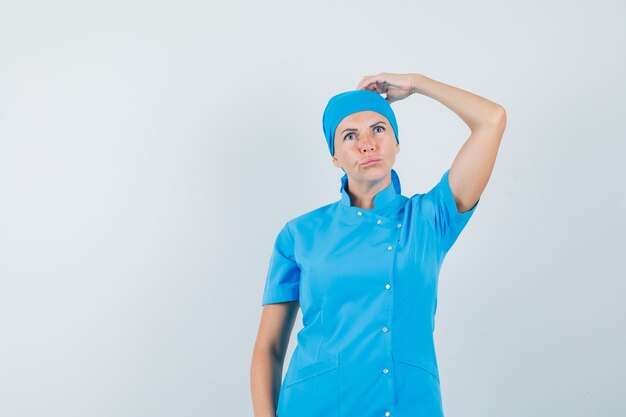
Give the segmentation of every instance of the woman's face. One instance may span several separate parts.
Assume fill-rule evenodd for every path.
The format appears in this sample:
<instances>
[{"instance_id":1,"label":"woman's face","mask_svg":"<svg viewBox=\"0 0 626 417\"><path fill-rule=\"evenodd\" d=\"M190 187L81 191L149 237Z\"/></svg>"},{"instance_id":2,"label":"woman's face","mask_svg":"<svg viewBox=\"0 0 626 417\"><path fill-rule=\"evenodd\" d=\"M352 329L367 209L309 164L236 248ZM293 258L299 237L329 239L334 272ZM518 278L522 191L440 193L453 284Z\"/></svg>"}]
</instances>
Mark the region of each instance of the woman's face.
<instances>
[{"instance_id":1,"label":"woman's face","mask_svg":"<svg viewBox=\"0 0 626 417\"><path fill-rule=\"evenodd\" d=\"M376 112L370 111L360 111L352 114L343 119L336 128L334 140L334 154L331 160L336 167L343 168L349 178L359 182L370 182L382 179L389 173L395 162L396 154L399 153L400 147L396 140L395 134L391 125L386 117ZM368 158L379 158L378 162L363 164Z\"/></svg>"}]
</instances>

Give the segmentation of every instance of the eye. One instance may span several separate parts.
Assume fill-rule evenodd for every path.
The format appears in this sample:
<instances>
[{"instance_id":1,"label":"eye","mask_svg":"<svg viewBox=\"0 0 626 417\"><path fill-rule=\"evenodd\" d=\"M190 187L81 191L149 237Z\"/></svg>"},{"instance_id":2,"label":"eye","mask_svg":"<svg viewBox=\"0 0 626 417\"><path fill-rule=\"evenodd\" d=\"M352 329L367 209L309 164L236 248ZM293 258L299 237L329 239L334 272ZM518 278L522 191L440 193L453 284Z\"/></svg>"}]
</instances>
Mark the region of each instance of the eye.
<instances>
[{"instance_id":1,"label":"eye","mask_svg":"<svg viewBox=\"0 0 626 417\"><path fill-rule=\"evenodd\" d=\"M349 137L353 135L354 135L354 133L350 133L348 134L344 137L344 141L345 140Z\"/></svg>"},{"instance_id":2,"label":"eye","mask_svg":"<svg viewBox=\"0 0 626 417\"><path fill-rule=\"evenodd\" d=\"M383 130L384 132L385 128L381 126L377 126L373 129L378 129L379 128Z\"/></svg>"}]
</instances>

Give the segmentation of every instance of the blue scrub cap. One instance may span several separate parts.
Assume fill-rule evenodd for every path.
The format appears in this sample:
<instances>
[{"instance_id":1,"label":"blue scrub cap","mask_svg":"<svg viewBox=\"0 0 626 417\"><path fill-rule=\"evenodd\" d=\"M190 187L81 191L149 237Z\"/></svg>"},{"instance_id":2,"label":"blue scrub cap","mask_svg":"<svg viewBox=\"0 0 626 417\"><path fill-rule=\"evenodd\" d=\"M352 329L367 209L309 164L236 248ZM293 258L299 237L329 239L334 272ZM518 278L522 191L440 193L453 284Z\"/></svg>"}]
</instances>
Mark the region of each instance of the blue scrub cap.
<instances>
[{"instance_id":1,"label":"blue scrub cap","mask_svg":"<svg viewBox=\"0 0 626 417\"><path fill-rule=\"evenodd\" d=\"M389 103L380 94L370 90L354 90L341 93L334 96L330 99L323 113L323 129L331 155L334 155L334 137L336 128L343 119L353 113L364 111L373 111L381 114L385 116L391 124L396 137L397 143L399 143L398 129L395 115Z\"/></svg>"}]
</instances>

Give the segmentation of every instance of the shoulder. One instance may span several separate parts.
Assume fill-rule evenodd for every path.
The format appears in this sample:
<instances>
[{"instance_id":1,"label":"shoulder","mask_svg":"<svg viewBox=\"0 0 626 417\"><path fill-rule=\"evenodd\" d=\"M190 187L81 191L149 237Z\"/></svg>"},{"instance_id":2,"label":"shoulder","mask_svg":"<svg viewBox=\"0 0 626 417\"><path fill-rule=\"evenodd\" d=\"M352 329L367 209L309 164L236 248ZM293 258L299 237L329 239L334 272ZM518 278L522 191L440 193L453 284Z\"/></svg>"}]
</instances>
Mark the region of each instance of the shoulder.
<instances>
[{"instance_id":1,"label":"shoulder","mask_svg":"<svg viewBox=\"0 0 626 417\"><path fill-rule=\"evenodd\" d=\"M415 193L407 197L406 205L412 209L420 212L423 214L433 214L435 207L435 200L437 195L441 192L443 177L435 184L430 186L430 189L424 192Z\"/></svg>"},{"instance_id":2,"label":"shoulder","mask_svg":"<svg viewBox=\"0 0 626 417\"><path fill-rule=\"evenodd\" d=\"M434 187L426 193L418 193L414 194L408 198L407 204L413 212L418 213L422 215L427 218L434 216L436 208L435 201L434 197L437 191Z\"/></svg>"},{"instance_id":3,"label":"shoulder","mask_svg":"<svg viewBox=\"0 0 626 417\"><path fill-rule=\"evenodd\" d=\"M332 220L338 208L338 202L333 202L301 214L294 217L287 221L286 225L293 234L316 228L323 227Z\"/></svg>"},{"instance_id":4,"label":"shoulder","mask_svg":"<svg viewBox=\"0 0 626 417\"><path fill-rule=\"evenodd\" d=\"M448 176L449 172L448 168L439 178L437 182L425 193L419 193L415 194L410 197L411 204L420 209L427 214L433 214L439 203L443 202L448 203L450 198L453 198L450 188Z\"/></svg>"}]
</instances>

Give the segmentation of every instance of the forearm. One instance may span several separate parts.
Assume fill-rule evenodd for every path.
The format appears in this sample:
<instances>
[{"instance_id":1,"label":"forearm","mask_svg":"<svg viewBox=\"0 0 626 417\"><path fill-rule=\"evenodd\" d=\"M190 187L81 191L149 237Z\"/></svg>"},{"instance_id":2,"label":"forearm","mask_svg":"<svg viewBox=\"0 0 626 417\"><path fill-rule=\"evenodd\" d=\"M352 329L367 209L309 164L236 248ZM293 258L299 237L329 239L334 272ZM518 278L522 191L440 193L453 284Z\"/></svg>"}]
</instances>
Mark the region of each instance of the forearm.
<instances>
[{"instance_id":1,"label":"forearm","mask_svg":"<svg viewBox=\"0 0 626 417\"><path fill-rule=\"evenodd\" d=\"M499 122L504 112L500 105L470 92L446 84L429 78L422 74L412 74L413 82L412 93L417 93L425 95L438 101L457 114L468 126L473 131L477 128L487 125L491 125Z\"/></svg>"},{"instance_id":2,"label":"forearm","mask_svg":"<svg viewBox=\"0 0 626 417\"><path fill-rule=\"evenodd\" d=\"M275 417L278 397L282 379L282 372L283 362L267 349L258 348L254 350L252 360L250 378L254 417Z\"/></svg>"}]
</instances>

